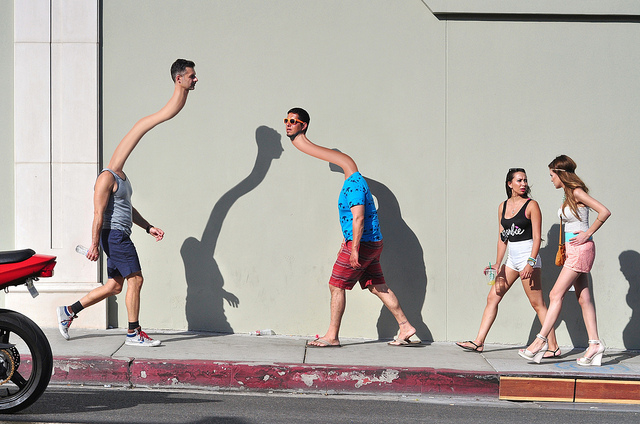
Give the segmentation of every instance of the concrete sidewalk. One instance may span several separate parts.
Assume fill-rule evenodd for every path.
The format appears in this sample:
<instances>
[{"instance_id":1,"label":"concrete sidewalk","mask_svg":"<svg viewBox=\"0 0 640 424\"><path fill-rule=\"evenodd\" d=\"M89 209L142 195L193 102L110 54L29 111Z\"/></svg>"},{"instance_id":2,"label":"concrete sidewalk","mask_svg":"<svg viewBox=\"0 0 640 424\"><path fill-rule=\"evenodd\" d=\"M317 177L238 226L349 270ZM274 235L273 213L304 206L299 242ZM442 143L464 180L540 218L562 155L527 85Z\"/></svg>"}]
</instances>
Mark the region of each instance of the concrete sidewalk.
<instances>
[{"instance_id":1,"label":"concrete sidewalk","mask_svg":"<svg viewBox=\"0 0 640 424\"><path fill-rule=\"evenodd\" d=\"M501 376L577 378L640 382L640 352L607 349L601 367L580 367L575 362L584 350L563 348L562 358L544 360L540 365L528 363L517 355L520 346L486 345L482 354L462 350L453 343L438 342L405 347L391 347L384 341L357 339L342 339L342 348L312 348L304 346L307 338L287 336L252 336L244 334L229 334L147 331L150 336L163 342L160 347L150 348L124 345L125 330L70 330L71 340L65 341L56 329L44 329L54 353L54 373L51 384L75 384L162 387L195 387L219 390L244 390L331 393L390 393L419 395L431 393L498 396Z\"/></svg>"}]
</instances>

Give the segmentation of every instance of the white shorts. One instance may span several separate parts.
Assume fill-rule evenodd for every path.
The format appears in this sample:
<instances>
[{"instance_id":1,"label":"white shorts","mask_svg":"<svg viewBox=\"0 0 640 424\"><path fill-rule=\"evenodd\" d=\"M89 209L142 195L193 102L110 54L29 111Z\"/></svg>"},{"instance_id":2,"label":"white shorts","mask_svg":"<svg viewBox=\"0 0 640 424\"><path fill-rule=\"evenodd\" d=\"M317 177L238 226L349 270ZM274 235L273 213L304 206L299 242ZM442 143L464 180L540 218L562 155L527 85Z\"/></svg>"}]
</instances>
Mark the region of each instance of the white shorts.
<instances>
[{"instance_id":1,"label":"white shorts","mask_svg":"<svg viewBox=\"0 0 640 424\"><path fill-rule=\"evenodd\" d=\"M527 261L531 254L533 244L533 240L524 240L526 241L514 242L508 242L507 247L507 257L506 266L518 272L521 272L527 264ZM538 253L534 268L541 268L541 259Z\"/></svg>"}]
</instances>

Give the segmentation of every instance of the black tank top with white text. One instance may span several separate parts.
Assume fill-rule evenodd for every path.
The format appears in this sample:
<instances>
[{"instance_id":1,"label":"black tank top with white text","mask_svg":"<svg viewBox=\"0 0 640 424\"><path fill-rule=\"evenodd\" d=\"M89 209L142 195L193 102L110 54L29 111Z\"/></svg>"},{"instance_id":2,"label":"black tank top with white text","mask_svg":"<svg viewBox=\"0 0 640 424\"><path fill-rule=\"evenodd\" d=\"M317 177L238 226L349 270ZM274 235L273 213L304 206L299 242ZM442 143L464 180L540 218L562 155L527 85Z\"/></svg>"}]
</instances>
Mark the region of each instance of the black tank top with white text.
<instances>
[{"instance_id":1,"label":"black tank top with white text","mask_svg":"<svg viewBox=\"0 0 640 424\"><path fill-rule=\"evenodd\" d=\"M526 217L526 209L531 199L528 199L515 216L509 219L505 218L505 213L507 206L506 200L503 207L501 222L503 229L501 235L501 239L504 241L515 242L528 240L532 239L532 226L531 219Z\"/></svg>"}]
</instances>

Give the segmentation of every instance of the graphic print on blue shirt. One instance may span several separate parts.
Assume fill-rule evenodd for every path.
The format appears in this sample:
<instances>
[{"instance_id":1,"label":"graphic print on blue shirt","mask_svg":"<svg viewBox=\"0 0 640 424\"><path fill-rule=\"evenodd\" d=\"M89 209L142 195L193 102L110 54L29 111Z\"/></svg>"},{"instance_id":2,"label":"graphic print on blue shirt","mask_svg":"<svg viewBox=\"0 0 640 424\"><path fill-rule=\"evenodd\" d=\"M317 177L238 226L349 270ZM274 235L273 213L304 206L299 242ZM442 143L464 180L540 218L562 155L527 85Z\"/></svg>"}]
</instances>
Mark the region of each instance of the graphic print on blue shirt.
<instances>
[{"instance_id":1,"label":"graphic print on blue shirt","mask_svg":"<svg viewBox=\"0 0 640 424\"><path fill-rule=\"evenodd\" d=\"M351 211L351 207L359 205L364 205L365 209L364 216L364 225L363 234L361 240L365 242L382 240L378 217L373 197L366 182L360 173L356 172L346 179L341 190L338 201L338 205L340 222L344 238L348 241L353 239L353 216Z\"/></svg>"}]
</instances>

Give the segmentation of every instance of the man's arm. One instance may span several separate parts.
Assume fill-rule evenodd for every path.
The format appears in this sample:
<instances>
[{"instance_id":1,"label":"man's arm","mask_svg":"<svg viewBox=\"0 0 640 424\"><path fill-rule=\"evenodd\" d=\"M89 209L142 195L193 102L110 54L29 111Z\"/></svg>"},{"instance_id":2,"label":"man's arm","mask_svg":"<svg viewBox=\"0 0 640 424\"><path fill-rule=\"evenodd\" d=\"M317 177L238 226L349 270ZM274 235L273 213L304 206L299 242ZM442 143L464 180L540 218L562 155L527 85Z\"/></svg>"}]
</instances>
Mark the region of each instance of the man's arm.
<instances>
[{"instance_id":1,"label":"man's arm","mask_svg":"<svg viewBox=\"0 0 640 424\"><path fill-rule=\"evenodd\" d=\"M97 261L99 256L100 236L103 224L103 215L108 203L109 198L115 186L116 182L114 176L109 172L103 172L97 178L94 190L94 215L91 232L92 236L91 246L86 256L90 261Z\"/></svg>"},{"instance_id":2,"label":"man's arm","mask_svg":"<svg viewBox=\"0 0 640 424\"><path fill-rule=\"evenodd\" d=\"M360 268L359 257L359 250L360 242L362 237L364 226L364 215L365 209L364 205L357 205L350 208L353 216L352 224L353 232L353 238L352 243L350 260L350 264L352 268L356 269Z\"/></svg>"},{"instance_id":3,"label":"man's arm","mask_svg":"<svg viewBox=\"0 0 640 424\"><path fill-rule=\"evenodd\" d=\"M153 226L145 219L141 215L133 206L132 209L132 219L133 223L148 231L149 234L156 238L156 241L160 241L163 239L164 233L161 229Z\"/></svg>"}]
</instances>

